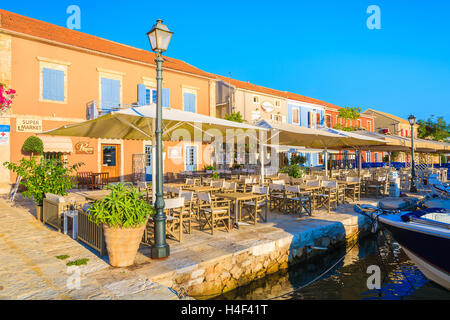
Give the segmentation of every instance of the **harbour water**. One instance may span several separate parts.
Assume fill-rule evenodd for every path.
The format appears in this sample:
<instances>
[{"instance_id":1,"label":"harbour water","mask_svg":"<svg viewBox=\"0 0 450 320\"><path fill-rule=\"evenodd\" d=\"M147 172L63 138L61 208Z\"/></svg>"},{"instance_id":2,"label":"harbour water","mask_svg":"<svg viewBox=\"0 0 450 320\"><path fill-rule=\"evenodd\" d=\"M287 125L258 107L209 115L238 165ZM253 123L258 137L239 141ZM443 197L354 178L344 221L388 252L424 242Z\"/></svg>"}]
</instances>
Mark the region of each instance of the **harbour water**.
<instances>
[{"instance_id":1,"label":"harbour water","mask_svg":"<svg viewBox=\"0 0 450 320\"><path fill-rule=\"evenodd\" d=\"M293 266L287 270L274 274L232 291L216 298L222 300L265 300L269 299L284 300L375 300L442 300L450 300L450 292L427 279L408 258L395 242L388 235L378 234L361 239L353 248L342 248L331 253L299 265ZM368 273L368 268L371 267L380 270L381 288L368 290L367 283L373 272ZM335 265L328 273L317 281L313 281L333 265Z\"/></svg>"}]
</instances>

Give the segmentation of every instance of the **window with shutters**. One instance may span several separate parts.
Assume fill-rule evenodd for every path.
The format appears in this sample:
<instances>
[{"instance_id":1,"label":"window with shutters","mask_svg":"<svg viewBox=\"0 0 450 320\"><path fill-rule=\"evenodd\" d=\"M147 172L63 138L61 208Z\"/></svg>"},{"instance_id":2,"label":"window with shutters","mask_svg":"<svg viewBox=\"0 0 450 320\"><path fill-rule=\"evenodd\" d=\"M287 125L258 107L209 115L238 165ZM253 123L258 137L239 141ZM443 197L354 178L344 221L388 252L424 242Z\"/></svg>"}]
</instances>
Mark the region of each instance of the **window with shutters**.
<instances>
[{"instance_id":1,"label":"window with shutters","mask_svg":"<svg viewBox=\"0 0 450 320\"><path fill-rule=\"evenodd\" d=\"M298 108L293 108L292 111L292 123L295 124L299 124L300 122L300 118L299 113L300 113Z\"/></svg>"},{"instance_id":2,"label":"window with shutters","mask_svg":"<svg viewBox=\"0 0 450 320\"><path fill-rule=\"evenodd\" d=\"M68 93L67 81L68 67L71 63L53 60L47 58L37 57L40 63L40 90L39 101L44 102L48 102L64 104L67 103Z\"/></svg>"},{"instance_id":3,"label":"window with shutters","mask_svg":"<svg viewBox=\"0 0 450 320\"><path fill-rule=\"evenodd\" d=\"M101 104L102 112L105 113L115 110L123 106L123 77L125 73L97 68L97 70L99 73L99 97Z\"/></svg>"},{"instance_id":4,"label":"window with shutters","mask_svg":"<svg viewBox=\"0 0 450 320\"><path fill-rule=\"evenodd\" d=\"M326 115L326 126L329 128L331 128L331 115Z\"/></svg>"},{"instance_id":5,"label":"window with shutters","mask_svg":"<svg viewBox=\"0 0 450 320\"><path fill-rule=\"evenodd\" d=\"M260 103L260 99L259 96L255 96L257 95L253 96L253 103L258 104Z\"/></svg>"},{"instance_id":6,"label":"window with shutters","mask_svg":"<svg viewBox=\"0 0 450 320\"><path fill-rule=\"evenodd\" d=\"M182 90L183 94L183 110L186 111L196 113L197 111L197 91L192 89L183 88Z\"/></svg>"}]
</instances>

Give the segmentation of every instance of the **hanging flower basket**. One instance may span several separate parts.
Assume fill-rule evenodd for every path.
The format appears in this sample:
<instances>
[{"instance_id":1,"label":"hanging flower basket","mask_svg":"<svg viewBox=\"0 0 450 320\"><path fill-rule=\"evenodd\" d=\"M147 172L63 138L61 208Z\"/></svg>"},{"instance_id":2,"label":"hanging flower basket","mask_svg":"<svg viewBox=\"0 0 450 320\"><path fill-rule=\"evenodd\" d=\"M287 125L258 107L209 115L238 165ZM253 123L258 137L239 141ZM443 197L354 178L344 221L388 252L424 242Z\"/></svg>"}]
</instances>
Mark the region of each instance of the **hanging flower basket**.
<instances>
[{"instance_id":1,"label":"hanging flower basket","mask_svg":"<svg viewBox=\"0 0 450 320\"><path fill-rule=\"evenodd\" d=\"M12 100L14 99L16 92L14 89L10 88L5 84L4 83L0 83L0 111L3 112L7 111L11 108Z\"/></svg>"}]
</instances>

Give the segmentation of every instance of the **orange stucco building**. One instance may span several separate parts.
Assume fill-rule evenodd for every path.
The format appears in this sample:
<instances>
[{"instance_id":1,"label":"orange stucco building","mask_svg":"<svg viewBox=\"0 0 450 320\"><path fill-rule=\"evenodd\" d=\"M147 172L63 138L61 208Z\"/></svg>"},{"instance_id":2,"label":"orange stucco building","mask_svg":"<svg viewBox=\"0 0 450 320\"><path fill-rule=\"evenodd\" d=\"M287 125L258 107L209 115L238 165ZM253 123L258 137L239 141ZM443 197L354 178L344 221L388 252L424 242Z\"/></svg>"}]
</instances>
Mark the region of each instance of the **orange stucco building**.
<instances>
[{"instance_id":1,"label":"orange stucco building","mask_svg":"<svg viewBox=\"0 0 450 320\"><path fill-rule=\"evenodd\" d=\"M10 128L9 141L0 146L0 162L9 161L18 162L24 155L21 150L24 141L30 136L68 124L86 121L93 108L99 115L108 107L124 107L136 103L144 105L155 101L156 77L155 53L121 44L5 11L0 9L0 82L5 83L17 91L11 110L1 116L0 125ZM69 163L84 162L83 171L108 172L113 180L131 180L133 155L146 154L148 167L151 163L149 153L151 141L131 141L79 138L55 138L42 136L46 154L62 151ZM187 110L201 114L215 116L215 80L207 73L180 60L165 57L163 79L163 103L165 107ZM174 147L180 149L170 154L178 155L174 162L169 155L165 155L165 171L177 172L186 170L186 162L178 158L186 159L186 152L195 153L196 169L202 169L204 165L198 155L202 150L202 144L190 148L174 143L166 143L165 148ZM11 182L15 181L15 177L2 167L0 177L1 189L8 189Z\"/></svg>"}]
</instances>

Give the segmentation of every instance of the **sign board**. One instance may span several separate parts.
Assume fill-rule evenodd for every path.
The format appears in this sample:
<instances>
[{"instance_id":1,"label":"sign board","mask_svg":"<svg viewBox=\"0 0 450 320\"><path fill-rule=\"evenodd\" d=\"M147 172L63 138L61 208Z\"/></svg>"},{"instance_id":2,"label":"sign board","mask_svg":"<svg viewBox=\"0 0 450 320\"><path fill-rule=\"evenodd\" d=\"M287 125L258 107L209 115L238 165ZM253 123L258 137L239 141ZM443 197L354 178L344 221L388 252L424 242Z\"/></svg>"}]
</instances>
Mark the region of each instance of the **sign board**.
<instances>
[{"instance_id":1,"label":"sign board","mask_svg":"<svg viewBox=\"0 0 450 320\"><path fill-rule=\"evenodd\" d=\"M42 128L42 120L36 119L19 119L19 117L16 121L16 131L18 132L39 133L43 131Z\"/></svg>"},{"instance_id":2,"label":"sign board","mask_svg":"<svg viewBox=\"0 0 450 320\"><path fill-rule=\"evenodd\" d=\"M273 112L274 108L273 104L267 101L266 101L262 103L261 107L265 112L269 113Z\"/></svg>"},{"instance_id":3,"label":"sign board","mask_svg":"<svg viewBox=\"0 0 450 320\"><path fill-rule=\"evenodd\" d=\"M0 125L0 145L9 145L10 127L10 125Z\"/></svg>"},{"instance_id":4,"label":"sign board","mask_svg":"<svg viewBox=\"0 0 450 320\"><path fill-rule=\"evenodd\" d=\"M182 159L182 154L181 147L168 147L168 158L171 159Z\"/></svg>"},{"instance_id":5,"label":"sign board","mask_svg":"<svg viewBox=\"0 0 450 320\"><path fill-rule=\"evenodd\" d=\"M90 155L94 154L94 148L89 145L89 142L83 141L79 141L75 146L75 153L78 154L88 154Z\"/></svg>"}]
</instances>

